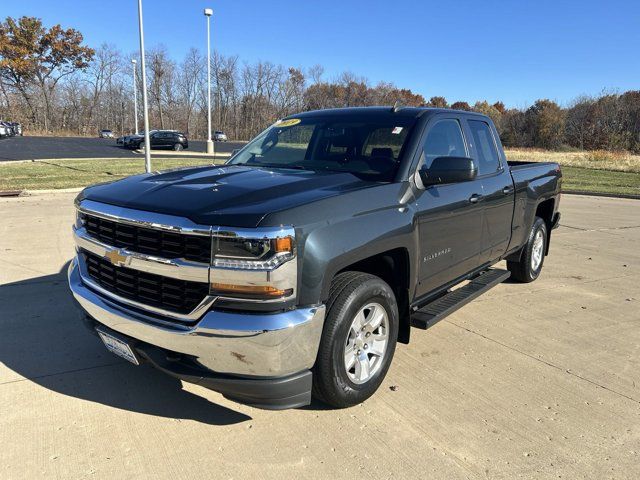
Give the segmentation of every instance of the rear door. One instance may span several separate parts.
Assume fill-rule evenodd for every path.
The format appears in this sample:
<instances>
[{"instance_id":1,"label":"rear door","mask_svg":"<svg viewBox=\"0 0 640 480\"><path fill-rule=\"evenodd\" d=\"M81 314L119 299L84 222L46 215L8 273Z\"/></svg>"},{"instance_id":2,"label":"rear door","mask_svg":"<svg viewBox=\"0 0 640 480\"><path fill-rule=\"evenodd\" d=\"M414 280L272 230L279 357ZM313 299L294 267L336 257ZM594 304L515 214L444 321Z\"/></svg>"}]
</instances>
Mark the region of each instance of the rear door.
<instances>
[{"instance_id":1,"label":"rear door","mask_svg":"<svg viewBox=\"0 0 640 480\"><path fill-rule=\"evenodd\" d=\"M466 122L468 130L469 142L472 155L477 162L479 179L482 183L483 199L482 251L480 253L480 264L492 262L500 257L506 252L510 240L514 205L514 190L512 178L505 159L500 153L499 140L497 134L489 123L481 118L467 117Z\"/></svg>"},{"instance_id":2,"label":"rear door","mask_svg":"<svg viewBox=\"0 0 640 480\"><path fill-rule=\"evenodd\" d=\"M481 196L482 186L479 180L454 184L434 185L418 192L415 205L420 247L420 264L418 270L419 280L415 296L421 297L477 268L481 244L482 214ZM423 148L418 168L424 164L428 167L435 157L451 156L466 157L470 156L459 118L455 115L441 114L434 117L428 125L422 140Z\"/></svg>"},{"instance_id":3,"label":"rear door","mask_svg":"<svg viewBox=\"0 0 640 480\"><path fill-rule=\"evenodd\" d=\"M162 139L161 137L162 133L160 132L154 132L150 137L150 143L152 148L158 148L162 146Z\"/></svg>"}]
</instances>

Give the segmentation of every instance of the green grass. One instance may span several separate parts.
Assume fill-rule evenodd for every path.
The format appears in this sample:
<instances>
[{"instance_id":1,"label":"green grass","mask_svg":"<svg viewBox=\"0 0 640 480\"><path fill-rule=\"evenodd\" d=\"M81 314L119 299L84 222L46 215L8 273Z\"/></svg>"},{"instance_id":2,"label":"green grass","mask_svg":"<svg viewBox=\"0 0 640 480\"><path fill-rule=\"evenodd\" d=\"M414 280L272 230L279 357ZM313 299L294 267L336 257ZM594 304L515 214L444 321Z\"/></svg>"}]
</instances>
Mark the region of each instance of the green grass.
<instances>
[{"instance_id":1,"label":"green grass","mask_svg":"<svg viewBox=\"0 0 640 480\"><path fill-rule=\"evenodd\" d=\"M58 189L82 187L96 183L112 181L128 176L144 172L144 157L137 159L81 159L55 160L24 162L8 162L0 163L0 190L25 190ZM183 157L152 158L152 164L153 170L163 170L188 166L204 165L211 164L211 158ZM228 158L216 159L216 163L221 163Z\"/></svg>"},{"instance_id":2,"label":"green grass","mask_svg":"<svg viewBox=\"0 0 640 480\"><path fill-rule=\"evenodd\" d=\"M34 190L82 187L95 183L111 181L144 171L144 159L100 159L62 160L23 162L8 162L0 163L0 190ZM563 191L581 191L614 194L623 194L640 195L640 173L594 169L571 166L563 166ZM162 170L187 166L206 165L211 163L210 158L184 157L172 157L168 158L152 158L153 170ZM227 158L219 158L215 163L222 163Z\"/></svg>"},{"instance_id":3,"label":"green grass","mask_svg":"<svg viewBox=\"0 0 640 480\"><path fill-rule=\"evenodd\" d=\"M566 192L576 191L587 192L613 194L640 195L640 173L632 172L625 172L591 169L565 166L561 167L563 175L563 184L562 189Z\"/></svg>"}]
</instances>

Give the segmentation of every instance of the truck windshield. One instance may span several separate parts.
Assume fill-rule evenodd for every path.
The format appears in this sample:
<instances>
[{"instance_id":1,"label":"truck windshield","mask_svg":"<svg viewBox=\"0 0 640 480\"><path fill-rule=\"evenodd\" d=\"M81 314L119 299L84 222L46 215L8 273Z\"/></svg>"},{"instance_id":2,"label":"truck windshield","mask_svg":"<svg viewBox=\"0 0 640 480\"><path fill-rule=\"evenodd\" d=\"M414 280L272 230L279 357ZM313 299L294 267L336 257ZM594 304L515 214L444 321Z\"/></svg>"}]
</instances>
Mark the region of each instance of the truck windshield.
<instances>
[{"instance_id":1,"label":"truck windshield","mask_svg":"<svg viewBox=\"0 0 640 480\"><path fill-rule=\"evenodd\" d=\"M371 119L353 117L317 117L291 118L277 122L259 135L240 151L228 164L257 167L299 169L321 171L348 172L366 180L385 182L392 181L401 161L405 144L415 120L413 117L390 116Z\"/></svg>"}]
</instances>

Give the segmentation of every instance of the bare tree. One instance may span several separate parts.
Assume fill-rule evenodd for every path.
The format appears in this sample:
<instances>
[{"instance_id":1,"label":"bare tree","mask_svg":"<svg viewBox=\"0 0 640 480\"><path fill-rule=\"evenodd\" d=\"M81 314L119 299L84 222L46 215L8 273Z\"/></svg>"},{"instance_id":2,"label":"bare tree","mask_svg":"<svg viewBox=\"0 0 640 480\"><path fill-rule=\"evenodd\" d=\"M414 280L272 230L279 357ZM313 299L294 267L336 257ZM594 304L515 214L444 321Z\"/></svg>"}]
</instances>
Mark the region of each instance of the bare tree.
<instances>
[{"instance_id":1,"label":"bare tree","mask_svg":"<svg viewBox=\"0 0 640 480\"><path fill-rule=\"evenodd\" d=\"M204 61L203 57L197 49L191 48L180 66L180 70L178 74L177 86L180 103L184 111L184 120L185 130L188 136L191 132L192 119L198 96L198 91L201 86L201 77L204 70Z\"/></svg>"},{"instance_id":2,"label":"bare tree","mask_svg":"<svg viewBox=\"0 0 640 480\"><path fill-rule=\"evenodd\" d=\"M88 117L87 121L91 124L95 124L96 121L95 116L96 109L99 107L105 91L112 83L116 75L119 71L121 62L121 54L113 45L103 44L96 52L95 57L88 67L85 78L91 89L91 95L90 106L88 110Z\"/></svg>"},{"instance_id":3,"label":"bare tree","mask_svg":"<svg viewBox=\"0 0 640 480\"><path fill-rule=\"evenodd\" d=\"M161 129L165 129L165 105L171 101L173 85L175 64L169 58L165 47L159 46L148 51L146 55L147 60L149 84L148 86L152 107L155 106L158 116L159 125Z\"/></svg>"}]
</instances>

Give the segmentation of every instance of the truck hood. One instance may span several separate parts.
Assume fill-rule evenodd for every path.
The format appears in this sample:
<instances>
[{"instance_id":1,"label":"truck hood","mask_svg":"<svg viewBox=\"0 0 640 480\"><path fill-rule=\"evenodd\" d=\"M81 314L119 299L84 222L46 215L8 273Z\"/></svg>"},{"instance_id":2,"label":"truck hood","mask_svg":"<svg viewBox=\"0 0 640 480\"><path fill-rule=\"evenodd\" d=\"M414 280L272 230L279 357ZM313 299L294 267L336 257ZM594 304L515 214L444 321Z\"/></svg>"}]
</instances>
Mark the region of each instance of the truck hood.
<instances>
[{"instance_id":1,"label":"truck hood","mask_svg":"<svg viewBox=\"0 0 640 480\"><path fill-rule=\"evenodd\" d=\"M272 169L224 165L173 170L159 173L133 176L111 183L87 187L79 198L128 208L186 217L199 224L250 228L257 226L265 215L337 195L375 185L377 183L364 181L349 173L335 172L317 172L277 168Z\"/></svg>"}]
</instances>

